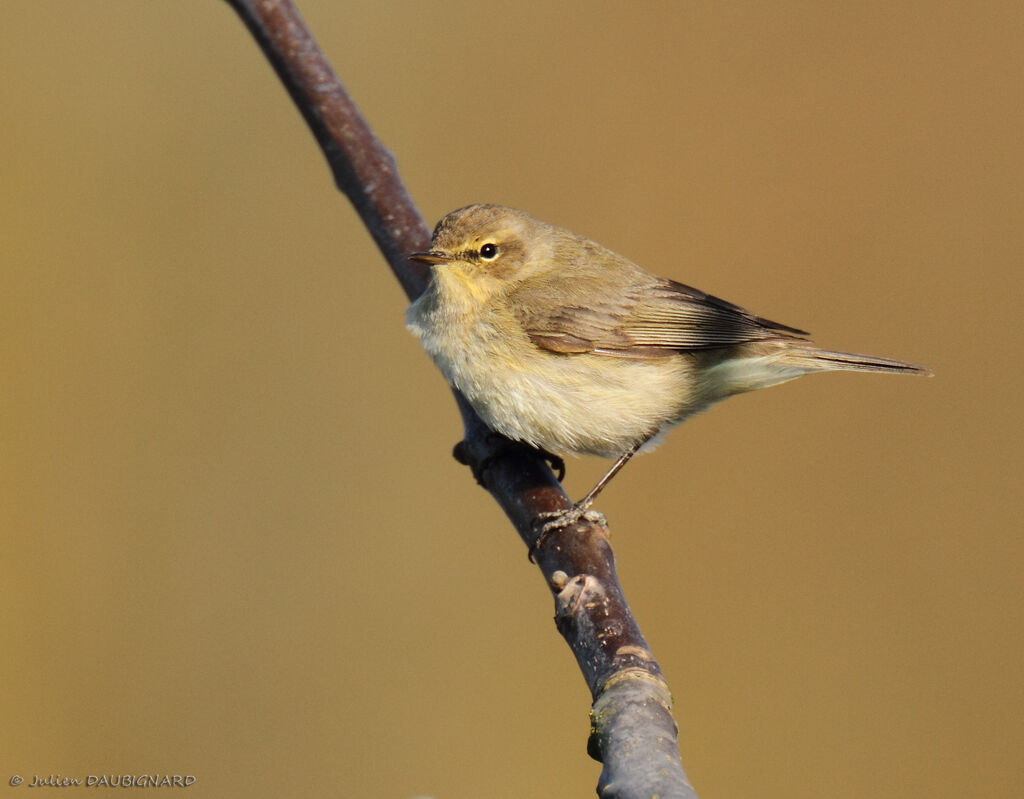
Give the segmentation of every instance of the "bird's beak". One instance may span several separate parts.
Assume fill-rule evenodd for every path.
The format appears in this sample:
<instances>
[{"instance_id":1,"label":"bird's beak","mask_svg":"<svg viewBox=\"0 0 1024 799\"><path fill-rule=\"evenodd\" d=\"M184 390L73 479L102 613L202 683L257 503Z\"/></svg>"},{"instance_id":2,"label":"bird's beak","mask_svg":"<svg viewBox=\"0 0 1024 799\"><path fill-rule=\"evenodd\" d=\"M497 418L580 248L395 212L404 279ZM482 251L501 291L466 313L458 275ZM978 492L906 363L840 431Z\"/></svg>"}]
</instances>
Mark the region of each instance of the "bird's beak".
<instances>
[{"instance_id":1,"label":"bird's beak","mask_svg":"<svg viewBox=\"0 0 1024 799\"><path fill-rule=\"evenodd\" d=\"M430 264L438 264L447 262L452 260L451 256L441 252L435 251L428 251L426 252L416 252L409 255L409 259Z\"/></svg>"}]
</instances>

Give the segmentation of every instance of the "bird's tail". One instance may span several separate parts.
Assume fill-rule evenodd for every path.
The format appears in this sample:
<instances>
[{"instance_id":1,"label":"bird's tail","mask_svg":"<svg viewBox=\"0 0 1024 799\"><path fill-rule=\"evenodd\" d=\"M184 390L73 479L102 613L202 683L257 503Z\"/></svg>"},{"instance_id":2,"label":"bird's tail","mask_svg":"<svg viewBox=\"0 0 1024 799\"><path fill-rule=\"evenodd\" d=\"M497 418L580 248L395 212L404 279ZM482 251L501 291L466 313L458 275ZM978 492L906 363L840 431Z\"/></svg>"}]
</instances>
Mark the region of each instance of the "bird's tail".
<instances>
[{"instance_id":1,"label":"bird's tail","mask_svg":"<svg viewBox=\"0 0 1024 799\"><path fill-rule=\"evenodd\" d=\"M860 354L819 349L812 346L798 348L793 347L786 350L784 360L787 364L810 371L846 370L869 372L932 375L931 369L925 366L898 360Z\"/></svg>"}]
</instances>

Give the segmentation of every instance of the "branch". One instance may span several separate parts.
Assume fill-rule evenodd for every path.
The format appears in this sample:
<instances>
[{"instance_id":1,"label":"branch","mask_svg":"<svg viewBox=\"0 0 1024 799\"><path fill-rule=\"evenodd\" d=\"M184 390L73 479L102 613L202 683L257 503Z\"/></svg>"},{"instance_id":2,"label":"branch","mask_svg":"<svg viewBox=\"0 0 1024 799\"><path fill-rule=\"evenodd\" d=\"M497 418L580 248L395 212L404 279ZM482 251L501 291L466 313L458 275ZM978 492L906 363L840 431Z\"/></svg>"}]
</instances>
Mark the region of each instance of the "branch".
<instances>
[{"instance_id":1,"label":"branch","mask_svg":"<svg viewBox=\"0 0 1024 799\"><path fill-rule=\"evenodd\" d=\"M597 792L603 799L637 797L696 799L681 766L668 686L630 611L618 581L606 528L583 522L545 538L534 555L555 600L557 626L574 653L593 698L589 753L604 764ZM407 253L429 249L429 230L399 177L393 156L376 137L332 69L290 0L226 0L237 12L265 54L309 126L325 156L340 190L349 198L410 299L420 295L430 278L426 267L406 259ZM502 507L531 551L538 545L538 519L541 513L569 508L572 504L541 455L531 448L510 441L490 431L456 391L456 399L464 422L465 439L456 452Z\"/></svg>"}]
</instances>

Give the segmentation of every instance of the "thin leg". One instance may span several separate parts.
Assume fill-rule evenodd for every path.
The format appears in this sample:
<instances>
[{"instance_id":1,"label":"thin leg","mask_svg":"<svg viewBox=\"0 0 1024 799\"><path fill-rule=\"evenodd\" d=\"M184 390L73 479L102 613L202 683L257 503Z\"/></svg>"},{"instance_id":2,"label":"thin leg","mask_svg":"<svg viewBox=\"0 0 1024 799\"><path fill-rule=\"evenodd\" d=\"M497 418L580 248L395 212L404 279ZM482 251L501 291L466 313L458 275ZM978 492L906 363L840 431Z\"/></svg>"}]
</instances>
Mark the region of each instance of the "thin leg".
<instances>
[{"instance_id":1,"label":"thin leg","mask_svg":"<svg viewBox=\"0 0 1024 799\"><path fill-rule=\"evenodd\" d=\"M575 503L575 508L581 510L585 510L589 507L604 488L611 480L649 439L649 437L634 445L627 452L620 456L607 472L597 483L579 502Z\"/></svg>"},{"instance_id":2,"label":"thin leg","mask_svg":"<svg viewBox=\"0 0 1024 799\"><path fill-rule=\"evenodd\" d=\"M551 519L541 526L541 533L530 549L529 556L532 562L534 553L538 550L550 533L557 529L563 528L575 523L581 519L586 519L604 524L603 516L597 512L587 510L595 499L610 481L651 437L651 435L637 443L621 456L616 461L603 477L598 482L582 499L567 510L544 513L539 517Z\"/></svg>"}]
</instances>

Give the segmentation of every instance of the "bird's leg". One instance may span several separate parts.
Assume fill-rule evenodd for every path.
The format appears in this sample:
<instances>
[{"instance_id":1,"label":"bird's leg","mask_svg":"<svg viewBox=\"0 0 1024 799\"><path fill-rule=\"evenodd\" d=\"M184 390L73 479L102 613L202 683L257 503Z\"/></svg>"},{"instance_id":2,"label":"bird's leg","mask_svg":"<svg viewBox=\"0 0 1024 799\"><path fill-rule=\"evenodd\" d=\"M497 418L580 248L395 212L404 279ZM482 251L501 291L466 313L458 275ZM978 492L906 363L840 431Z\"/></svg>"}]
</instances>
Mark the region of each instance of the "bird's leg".
<instances>
[{"instance_id":1,"label":"bird's leg","mask_svg":"<svg viewBox=\"0 0 1024 799\"><path fill-rule=\"evenodd\" d=\"M648 436L634 444L629 450L619 457L607 472L587 494L570 508L566 510L546 512L538 515L542 519L548 519L541 528L540 536L531 549L531 554L538 549L548 535L555 530L566 527L577 522L581 519L602 524L606 523L603 515L596 511L589 510L590 506L600 493L611 480L652 436Z\"/></svg>"},{"instance_id":2,"label":"bird's leg","mask_svg":"<svg viewBox=\"0 0 1024 799\"><path fill-rule=\"evenodd\" d=\"M604 488L611 480L649 439L649 437L631 447L628 451L618 458L612 466L590 491L579 501L574 505L574 509L578 509L584 513Z\"/></svg>"}]
</instances>

